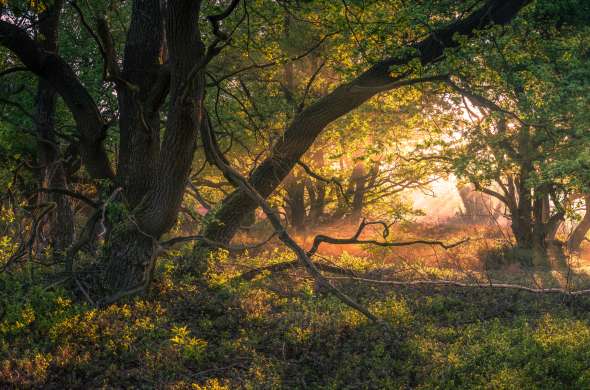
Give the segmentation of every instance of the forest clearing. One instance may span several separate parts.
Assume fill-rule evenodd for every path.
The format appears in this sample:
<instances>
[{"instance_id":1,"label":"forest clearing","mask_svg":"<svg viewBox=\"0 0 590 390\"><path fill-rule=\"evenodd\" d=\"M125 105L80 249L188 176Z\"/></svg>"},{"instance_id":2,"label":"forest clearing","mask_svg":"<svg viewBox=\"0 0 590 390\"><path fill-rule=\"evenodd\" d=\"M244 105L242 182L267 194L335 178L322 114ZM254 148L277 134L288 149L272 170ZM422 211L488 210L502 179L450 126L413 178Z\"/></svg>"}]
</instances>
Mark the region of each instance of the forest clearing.
<instances>
[{"instance_id":1,"label":"forest clearing","mask_svg":"<svg viewBox=\"0 0 590 390\"><path fill-rule=\"evenodd\" d=\"M0 0L0 389L589 389L590 383L590 2L583 0Z\"/></svg>"}]
</instances>

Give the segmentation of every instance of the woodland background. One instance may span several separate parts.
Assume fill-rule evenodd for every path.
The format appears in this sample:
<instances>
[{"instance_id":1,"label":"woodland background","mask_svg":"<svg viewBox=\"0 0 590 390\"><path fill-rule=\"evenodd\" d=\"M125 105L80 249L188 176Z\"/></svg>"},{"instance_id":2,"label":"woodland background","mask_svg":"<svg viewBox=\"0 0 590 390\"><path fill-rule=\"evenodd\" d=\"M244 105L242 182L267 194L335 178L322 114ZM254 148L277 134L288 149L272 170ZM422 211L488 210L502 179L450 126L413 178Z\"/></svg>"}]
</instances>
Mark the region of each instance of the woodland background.
<instances>
[{"instance_id":1,"label":"woodland background","mask_svg":"<svg viewBox=\"0 0 590 390\"><path fill-rule=\"evenodd\" d=\"M582 0L428 0L411 2L399 0L129 0L0 0L0 385L18 388L579 388L590 387L590 246L586 237L590 226L590 3Z\"/></svg>"}]
</instances>

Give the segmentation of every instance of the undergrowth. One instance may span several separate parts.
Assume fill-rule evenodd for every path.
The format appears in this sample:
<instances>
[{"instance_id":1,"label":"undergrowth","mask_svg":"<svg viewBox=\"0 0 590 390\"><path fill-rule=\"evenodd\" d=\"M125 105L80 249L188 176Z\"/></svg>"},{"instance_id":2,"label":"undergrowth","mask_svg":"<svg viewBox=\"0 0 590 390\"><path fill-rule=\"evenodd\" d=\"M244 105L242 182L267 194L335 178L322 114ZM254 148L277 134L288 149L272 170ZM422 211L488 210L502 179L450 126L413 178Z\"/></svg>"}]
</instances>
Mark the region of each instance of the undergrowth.
<instances>
[{"instance_id":1,"label":"undergrowth","mask_svg":"<svg viewBox=\"0 0 590 390\"><path fill-rule=\"evenodd\" d=\"M333 297L315 289L314 283L299 269L272 275L262 273L250 281L241 280L226 255L218 254L210 271L201 278L186 276L172 257L160 264L154 285L148 295L99 309L83 303L60 288L27 287L22 275L1 275L0 283L0 387L58 389L70 388L265 389L293 388L326 389L450 389L523 389L590 388L590 300L552 295L533 296L526 292L483 289L462 290L442 287L398 288L371 286L357 282L339 280L339 286L386 321L389 327L371 323ZM278 252L264 257L251 257L251 267L285 260ZM345 264L361 269L350 257Z\"/></svg>"}]
</instances>

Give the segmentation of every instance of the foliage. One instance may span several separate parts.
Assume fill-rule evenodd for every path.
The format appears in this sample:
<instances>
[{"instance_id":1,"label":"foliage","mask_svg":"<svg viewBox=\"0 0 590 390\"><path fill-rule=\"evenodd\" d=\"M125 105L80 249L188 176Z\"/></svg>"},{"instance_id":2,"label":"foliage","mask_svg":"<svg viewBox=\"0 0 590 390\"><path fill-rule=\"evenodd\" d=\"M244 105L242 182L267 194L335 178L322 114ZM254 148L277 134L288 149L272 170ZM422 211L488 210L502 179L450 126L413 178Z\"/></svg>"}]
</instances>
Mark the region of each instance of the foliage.
<instances>
[{"instance_id":1,"label":"foliage","mask_svg":"<svg viewBox=\"0 0 590 390\"><path fill-rule=\"evenodd\" d=\"M585 297L567 306L559 303L560 298L549 295L536 299L525 293L494 291L460 291L429 289L394 291L351 283L342 284L349 293L353 293L389 324L389 330L370 323L356 312L344 307L333 297L316 293L304 277L296 283L277 275L270 278L262 276L250 282L235 280L231 268L219 267L215 281L188 279L169 261L159 271L154 289L148 297L99 309L73 303L62 290L17 290L2 297L3 306L8 308L3 316L0 376L3 385L40 388L53 387L155 387L216 389L229 388L284 388L305 386L311 388L584 388L590 386L590 320L586 309L590 304ZM268 255L258 258L260 262L284 261L279 257ZM21 281L4 279L5 287L18 286Z\"/></svg>"}]
</instances>

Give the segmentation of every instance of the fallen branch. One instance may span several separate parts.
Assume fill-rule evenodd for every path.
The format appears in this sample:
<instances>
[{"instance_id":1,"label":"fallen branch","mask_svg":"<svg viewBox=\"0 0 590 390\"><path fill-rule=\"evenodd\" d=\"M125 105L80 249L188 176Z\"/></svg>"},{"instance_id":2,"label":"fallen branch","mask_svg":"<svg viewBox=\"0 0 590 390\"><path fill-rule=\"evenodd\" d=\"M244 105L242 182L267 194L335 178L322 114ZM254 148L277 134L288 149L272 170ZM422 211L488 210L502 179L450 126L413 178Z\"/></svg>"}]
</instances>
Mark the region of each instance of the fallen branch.
<instances>
[{"instance_id":1,"label":"fallen branch","mask_svg":"<svg viewBox=\"0 0 590 390\"><path fill-rule=\"evenodd\" d=\"M201 235L178 237L173 238L159 243L159 250L166 250L175 245L186 242L197 241L205 243L209 246L214 247L225 249L231 252L240 252L246 250L250 250L257 249L265 245L276 236L277 232L273 232L268 238L261 242L255 244L247 245L236 245L234 246L225 244L217 241L211 240Z\"/></svg>"},{"instance_id":2,"label":"fallen branch","mask_svg":"<svg viewBox=\"0 0 590 390\"><path fill-rule=\"evenodd\" d=\"M237 278L249 281L259 275L267 272L271 273L284 271L290 269L294 269L303 266L300 260L293 260L291 261L283 262L267 266L252 269L241 274ZM318 269L322 271L340 275L345 275L354 277L355 273L351 270L319 262L312 262Z\"/></svg>"},{"instance_id":3,"label":"fallen branch","mask_svg":"<svg viewBox=\"0 0 590 390\"><path fill-rule=\"evenodd\" d=\"M331 277L328 279L343 279L354 280L362 282L385 285L406 286L415 286L426 285L443 286L467 288L485 288L508 289L524 291L536 294L559 294L575 296L590 294L590 289L576 290L572 291L560 288L533 288L515 284L501 283L467 283L449 280L424 280L402 281L384 280L370 279L353 276L346 276L344 277Z\"/></svg>"},{"instance_id":4,"label":"fallen branch","mask_svg":"<svg viewBox=\"0 0 590 390\"><path fill-rule=\"evenodd\" d=\"M471 239L469 237L454 243L448 244L438 240L422 240L424 239L408 241L391 241L363 240L359 238L364 229L369 225L376 224L382 224L382 222L368 222L363 219L356 232L351 238L336 238L324 235L317 235L314 239L312 246L307 253L308 256L313 256L318 250L320 245L324 242L332 244L344 245L349 244L369 244L384 247L398 247L416 245L420 244L425 245L430 245L439 246L445 249L451 249L467 242ZM384 235L386 237L385 232Z\"/></svg>"}]
</instances>

